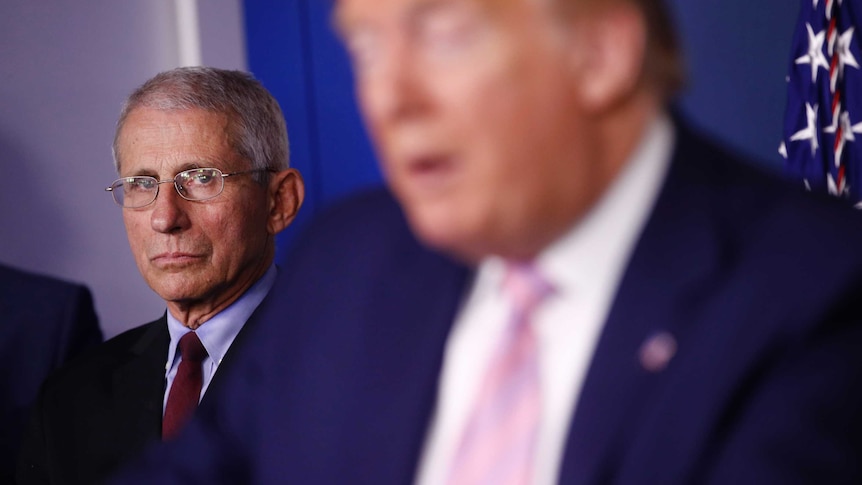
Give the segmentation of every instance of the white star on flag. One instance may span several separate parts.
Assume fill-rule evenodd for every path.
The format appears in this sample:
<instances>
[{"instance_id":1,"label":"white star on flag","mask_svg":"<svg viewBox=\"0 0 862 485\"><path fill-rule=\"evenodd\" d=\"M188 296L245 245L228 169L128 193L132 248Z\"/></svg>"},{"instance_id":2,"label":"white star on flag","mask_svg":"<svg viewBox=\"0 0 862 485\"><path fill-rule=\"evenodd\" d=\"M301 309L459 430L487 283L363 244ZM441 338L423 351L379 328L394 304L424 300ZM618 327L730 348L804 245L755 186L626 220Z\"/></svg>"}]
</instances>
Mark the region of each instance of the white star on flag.
<instances>
[{"instance_id":1,"label":"white star on flag","mask_svg":"<svg viewBox=\"0 0 862 485\"><path fill-rule=\"evenodd\" d=\"M825 39L825 30L815 34L810 24L805 24L808 30L809 44L807 54L803 55L796 59L796 64L810 64L812 73L812 82L816 82L818 66L828 70L828 64L822 50Z\"/></svg>"},{"instance_id":2,"label":"white star on flag","mask_svg":"<svg viewBox=\"0 0 862 485\"><path fill-rule=\"evenodd\" d=\"M807 126L790 137L790 141L799 141L810 140L812 156L815 154L819 146L817 132L817 113L818 105L813 106L809 103L806 103L806 108Z\"/></svg>"},{"instance_id":3,"label":"white star on flag","mask_svg":"<svg viewBox=\"0 0 862 485\"><path fill-rule=\"evenodd\" d=\"M855 28L851 27L846 32L842 33L838 40L838 69L841 76L844 76L844 68L846 64L858 69L861 68L851 50L852 41Z\"/></svg>"}]
</instances>

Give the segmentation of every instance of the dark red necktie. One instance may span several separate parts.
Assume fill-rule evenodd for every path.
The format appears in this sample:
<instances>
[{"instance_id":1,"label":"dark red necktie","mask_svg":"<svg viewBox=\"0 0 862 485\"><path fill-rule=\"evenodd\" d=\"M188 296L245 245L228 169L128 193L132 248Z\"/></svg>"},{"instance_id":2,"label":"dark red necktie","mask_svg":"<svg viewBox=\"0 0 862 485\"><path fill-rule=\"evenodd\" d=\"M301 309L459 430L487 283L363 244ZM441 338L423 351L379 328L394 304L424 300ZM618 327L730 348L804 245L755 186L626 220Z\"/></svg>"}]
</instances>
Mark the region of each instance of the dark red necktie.
<instances>
[{"instance_id":1,"label":"dark red necktie","mask_svg":"<svg viewBox=\"0 0 862 485\"><path fill-rule=\"evenodd\" d=\"M199 402L202 385L202 361L208 355L196 333L192 331L185 334L180 340L178 346L182 360L179 365L177 373L174 379L169 393L162 424L162 438L165 442L175 437L187 420L191 417Z\"/></svg>"}]
</instances>

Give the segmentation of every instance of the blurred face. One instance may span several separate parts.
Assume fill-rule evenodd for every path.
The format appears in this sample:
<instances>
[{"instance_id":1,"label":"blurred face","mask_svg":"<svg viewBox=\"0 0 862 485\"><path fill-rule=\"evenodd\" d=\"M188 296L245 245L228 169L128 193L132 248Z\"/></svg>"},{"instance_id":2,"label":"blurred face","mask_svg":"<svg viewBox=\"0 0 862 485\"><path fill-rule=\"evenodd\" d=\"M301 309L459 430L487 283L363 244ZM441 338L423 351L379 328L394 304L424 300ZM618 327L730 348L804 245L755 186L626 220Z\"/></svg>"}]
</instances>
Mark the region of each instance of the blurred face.
<instances>
[{"instance_id":1,"label":"blurred face","mask_svg":"<svg viewBox=\"0 0 862 485\"><path fill-rule=\"evenodd\" d=\"M575 223L599 191L590 184L590 134L576 95L576 70L567 29L554 15L547 2L539 0L340 0L335 13L337 24L353 62L361 107L381 160L383 172L405 210L413 229L426 243L469 260L492 254L517 258L530 258Z\"/></svg>"},{"instance_id":2,"label":"blurred face","mask_svg":"<svg viewBox=\"0 0 862 485\"><path fill-rule=\"evenodd\" d=\"M203 201L189 201L180 197L172 184L161 184L155 202L142 208L122 210L131 250L141 273L151 288L165 300L175 317L183 321L189 313L192 327L234 301L266 271L272 261L274 241L267 229L268 190L254 181L250 173L226 178L223 192L215 198ZM197 167L215 167L226 173L250 169L250 163L239 158L229 146L226 116L201 110L167 111L138 108L129 115L119 137L120 177L144 175L163 180L173 179L178 172Z\"/></svg>"}]
</instances>

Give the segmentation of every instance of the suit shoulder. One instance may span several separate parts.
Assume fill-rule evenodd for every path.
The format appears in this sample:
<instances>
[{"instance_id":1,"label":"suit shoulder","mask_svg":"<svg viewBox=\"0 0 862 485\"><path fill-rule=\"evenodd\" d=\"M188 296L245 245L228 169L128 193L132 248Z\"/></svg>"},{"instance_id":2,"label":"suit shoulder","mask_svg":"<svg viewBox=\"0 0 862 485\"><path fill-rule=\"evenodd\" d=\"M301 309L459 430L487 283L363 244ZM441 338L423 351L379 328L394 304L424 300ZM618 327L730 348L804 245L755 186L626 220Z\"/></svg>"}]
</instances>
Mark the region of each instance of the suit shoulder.
<instances>
[{"instance_id":1,"label":"suit shoulder","mask_svg":"<svg viewBox=\"0 0 862 485\"><path fill-rule=\"evenodd\" d=\"M151 345L157 345L162 342L166 350L169 340L169 335L164 317L152 322L133 328L115 336L78 356L49 377L44 384L45 393L62 392L73 389L81 383L106 378L117 368L141 353L143 349Z\"/></svg>"},{"instance_id":2,"label":"suit shoulder","mask_svg":"<svg viewBox=\"0 0 862 485\"><path fill-rule=\"evenodd\" d=\"M82 284L64 280L50 276L38 274L3 265L0 265L0 295L33 295L30 297L44 299L43 304L60 298L82 293L89 298L90 294L89 289Z\"/></svg>"},{"instance_id":3,"label":"suit shoulder","mask_svg":"<svg viewBox=\"0 0 862 485\"><path fill-rule=\"evenodd\" d=\"M684 126L680 131L676 162L679 172L686 172L685 179L712 200L713 211L725 219L726 225L735 225L743 229L747 236L766 235L767 228L776 237L783 232L788 238L787 243L790 247L818 243L804 234L817 235L820 246L831 240L840 247L857 248L862 244L862 215L845 200L824 194L806 191L803 186L782 176L777 170L768 170L765 163L735 152L722 144Z\"/></svg>"},{"instance_id":4,"label":"suit shoulder","mask_svg":"<svg viewBox=\"0 0 862 485\"><path fill-rule=\"evenodd\" d=\"M680 260L691 254L690 261L708 261L713 264L710 279L745 290L736 301L756 299L760 311L771 304L775 313L802 323L817 321L812 317L806 320L801 315L820 311L825 313L845 299L856 301L862 278L862 215L845 201L822 194L810 193L774 172L766 171L762 166L702 137L688 133L682 129L676 155L658 204L651 236L669 246L685 234L698 236L671 253ZM657 251L657 245L651 245L648 250Z\"/></svg>"},{"instance_id":5,"label":"suit shoulder","mask_svg":"<svg viewBox=\"0 0 862 485\"><path fill-rule=\"evenodd\" d=\"M315 218L302 234L285 259L285 270L278 291L291 291L284 288L295 288L302 294L320 290L332 295L347 292L357 295L357 282L409 280L425 272L462 275L467 269L459 262L420 243L410 230L401 208L388 191L380 189L356 194L330 206Z\"/></svg>"},{"instance_id":6,"label":"suit shoulder","mask_svg":"<svg viewBox=\"0 0 862 485\"><path fill-rule=\"evenodd\" d=\"M327 228L336 228L342 231L360 231L370 229L378 229L382 226L393 225L403 225L405 221L402 211L390 192L382 187L358 192L332 203L324 209L313 225L320 230Z\"/></svg>"},{"instance_id":7,"label":"suit shoulder","mask_svg":"<svg viewBox=\"0 0 862 485\"><path fill-rule=\"evenodd\" d=\"M165 316L155 320L139 326L127 330L107 340L101 345L101 349L105 352L122 351L131 350L143 340L146 336L168 335L166 319ZM158 330L164 330L160 333Z\"/></svg>"},{"instance_id":8,"label":"suit shoulder","mask_svg":"<svg viewBox=\"0 0 862 485\"><path fill-rule=\"evenodd\" d=\"M375 189L357 193L329 205L316 217L298 239L295 252L340 254L352 248L364 250L375 247L399 248L399 250L419 249L420 245L410 231L402 211L390 193L384 189Z\"/></svg>"}]
</instances>

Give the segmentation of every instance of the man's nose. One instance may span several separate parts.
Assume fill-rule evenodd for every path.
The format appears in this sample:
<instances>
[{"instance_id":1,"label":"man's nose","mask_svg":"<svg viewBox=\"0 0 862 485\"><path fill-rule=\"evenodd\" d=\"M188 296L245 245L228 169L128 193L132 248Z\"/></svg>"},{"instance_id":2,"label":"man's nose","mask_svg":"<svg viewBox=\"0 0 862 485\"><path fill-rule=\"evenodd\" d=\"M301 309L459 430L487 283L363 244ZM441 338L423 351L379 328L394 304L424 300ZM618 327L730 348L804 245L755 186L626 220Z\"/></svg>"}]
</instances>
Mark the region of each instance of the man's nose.
<instances>
[{"instance_id":1,"label":"man's nose","mask_svg":"<svg viewBox=\"0 0 862 485\"><path fill-rule=\"evenodd\" d=\"M181 197L178 192L178 188L174 182L170 181L169 183L160 184L160 187L153 205L151 216L151 226L155 231L163 233L170 233L180 231L188 227L188 219L186 211L186 206L189 202Z\"/></svg>"}]
</instances>

